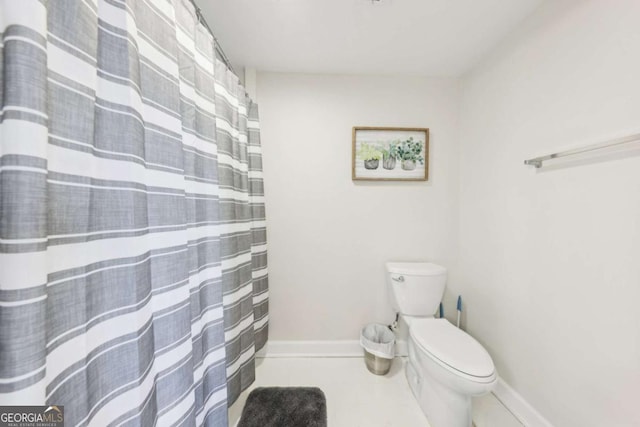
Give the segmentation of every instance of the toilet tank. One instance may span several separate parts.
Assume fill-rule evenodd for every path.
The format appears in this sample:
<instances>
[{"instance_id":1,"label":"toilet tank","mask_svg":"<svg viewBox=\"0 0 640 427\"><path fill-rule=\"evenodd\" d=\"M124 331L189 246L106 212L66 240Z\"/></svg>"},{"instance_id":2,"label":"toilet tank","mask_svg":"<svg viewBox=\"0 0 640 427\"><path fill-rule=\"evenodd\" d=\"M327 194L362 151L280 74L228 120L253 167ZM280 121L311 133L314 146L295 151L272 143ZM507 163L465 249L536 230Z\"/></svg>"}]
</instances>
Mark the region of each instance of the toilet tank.
<instances>
[{"instance_id":1,"label":"toilet tank","mask_svg":"<svg viewBox=\"0 0 640 427\"><path fill-rule=\"evenodd\" d=\"M445 289L447 273L446 268L433 263L419 262L390 262L386 264L388 288L392 307L398 313L410 316L431 316L435 314L442 299Z\"/></svg>"}]
</instances>

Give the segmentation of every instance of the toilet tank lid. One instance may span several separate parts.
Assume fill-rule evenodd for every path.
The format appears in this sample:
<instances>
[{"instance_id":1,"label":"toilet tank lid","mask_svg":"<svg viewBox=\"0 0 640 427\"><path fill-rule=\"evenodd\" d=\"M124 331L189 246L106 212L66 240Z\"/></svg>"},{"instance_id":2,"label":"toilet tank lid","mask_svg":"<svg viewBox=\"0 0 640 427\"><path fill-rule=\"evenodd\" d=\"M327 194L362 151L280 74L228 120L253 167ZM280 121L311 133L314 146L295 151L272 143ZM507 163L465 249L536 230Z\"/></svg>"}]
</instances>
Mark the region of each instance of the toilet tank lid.
<instances>
[{"instance_id":1,"label":"toilet tank lid","mask_svg":"<svg viewBox=\"0 0 640 427\"><path fill-rule=\"evenodd\" d=\"M388 272L391 273L408 275L427 276L441 275L446 273L446 268L437 264L425 262L387 262L386 267Z\"/></svg>"}]
</instances>

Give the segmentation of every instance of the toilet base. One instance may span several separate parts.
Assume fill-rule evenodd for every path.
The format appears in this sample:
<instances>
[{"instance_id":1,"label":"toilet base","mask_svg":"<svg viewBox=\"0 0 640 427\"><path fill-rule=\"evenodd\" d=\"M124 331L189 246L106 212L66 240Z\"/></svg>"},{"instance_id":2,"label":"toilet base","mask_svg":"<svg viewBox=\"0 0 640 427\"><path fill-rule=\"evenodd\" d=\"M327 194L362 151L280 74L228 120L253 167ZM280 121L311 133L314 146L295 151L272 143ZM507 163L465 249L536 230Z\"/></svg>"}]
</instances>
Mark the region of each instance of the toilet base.
<instances>
[{"instance_id":1,"label":"toilet base","mask_svg":"<svg viewBox=\"0 0 640 427\"><path fill-rule=\"evenodd\" d=\"M423 412L426 416L431 427L472 427L472 407L471 396L461 394L449 388L444 386L424 372L420 367L413 344L410 339L409 346L409 359L406 365L406 376L411 389Z\"/></svg>"}]
</instances>

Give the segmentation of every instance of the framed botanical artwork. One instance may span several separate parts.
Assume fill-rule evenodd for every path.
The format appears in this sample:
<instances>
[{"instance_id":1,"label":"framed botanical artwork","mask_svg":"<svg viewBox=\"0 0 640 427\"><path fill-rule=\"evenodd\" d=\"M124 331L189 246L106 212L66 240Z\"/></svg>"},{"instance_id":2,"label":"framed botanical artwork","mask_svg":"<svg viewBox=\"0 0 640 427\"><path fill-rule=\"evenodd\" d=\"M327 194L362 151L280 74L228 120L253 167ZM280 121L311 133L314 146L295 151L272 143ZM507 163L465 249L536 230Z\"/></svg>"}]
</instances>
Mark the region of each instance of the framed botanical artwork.
<instances>
[{"instance_id":1,"label":"framed botanical artwork","mask_svg":"<svg viewBox=\"0 0 640 427\"><path fill-rule=\"evenodd\" d=\"M429 129L425 128L366 127L353 127L352 138L352 180L415 181L426 181L428 177L429 153Z\"/></svg>"}]
</instances>

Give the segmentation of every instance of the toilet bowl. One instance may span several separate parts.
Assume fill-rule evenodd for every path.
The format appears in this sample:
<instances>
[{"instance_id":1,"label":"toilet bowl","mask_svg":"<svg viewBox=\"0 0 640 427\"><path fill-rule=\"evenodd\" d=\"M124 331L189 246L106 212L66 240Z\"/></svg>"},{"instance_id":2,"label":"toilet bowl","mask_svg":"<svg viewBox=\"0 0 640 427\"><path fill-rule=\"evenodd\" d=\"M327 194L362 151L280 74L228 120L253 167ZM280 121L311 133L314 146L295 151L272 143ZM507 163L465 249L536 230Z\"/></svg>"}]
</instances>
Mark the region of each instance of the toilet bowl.
<instances>
[{"instance_id":1,"label":"toilet bowl","mask_svg":"<svg viewBox=\"0 0 640 427\"><path fill-rule=\"evenodd\" d=\"M409 359L406 370L407 379L414 395L432 427L448 426L455 427L470 427L472 422L471 413L472 406L471 397L482 395L492 390L497 382L497 377L491 357L477 341L445 319L435 319L414 319L410 327L409 346Z\"/></svg>"},{"instance_id":2,"label":"toilet bowl","mask_svg":"<svg viewBox=\"0 0 640 427\"><path fill-rule=\"evenodd\" d=\"M491 391L497 383L497 376L493 362L487 351L471 336L454 326L447 319L437 319L433 316L442 298L446 281L446 268L430 263L387 263L388 281L392 306L403 318L409 327L409 359L406 365L406 376L412 391L432 427L468 427L472 425L471 413L472 405L471 398Z\"/></svg>"}]
</instances>

